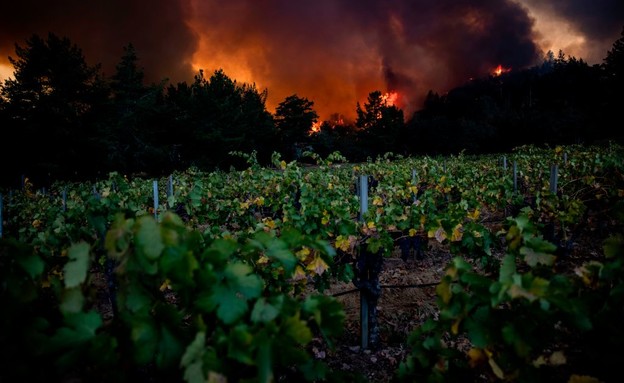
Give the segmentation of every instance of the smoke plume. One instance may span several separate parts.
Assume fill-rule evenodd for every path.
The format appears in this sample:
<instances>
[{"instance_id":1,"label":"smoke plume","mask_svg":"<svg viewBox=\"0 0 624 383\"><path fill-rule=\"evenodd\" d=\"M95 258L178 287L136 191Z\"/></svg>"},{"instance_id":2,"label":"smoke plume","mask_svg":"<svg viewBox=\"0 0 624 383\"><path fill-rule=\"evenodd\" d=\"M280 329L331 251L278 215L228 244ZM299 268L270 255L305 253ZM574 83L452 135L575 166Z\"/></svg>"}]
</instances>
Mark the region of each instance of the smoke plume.
<instances>
[{"instance_id":1,"label":"smoke plume","mask_svg":"<svg viewBox=\"0 0 624 383\"><path fill-rule=\"evenodd\" d=\"M14 55L14 43L22 44L34 33L45 35L49 32L68 38L82 49L89 64L102 63L105 74L111 75L123 52L123 46L132 43L136 48L148 81L190 82L200 68L209 76L219 68L237 82L254 83L260 89L269 89L267 105L272 113L279 102L293 94L310 99L322 120L337 112L353 119L357 102L363 103L371 91L398 92L398 105L409 115L421 107L423 98L429 90L442 93L473 78L487 75L499 64L506 68L521 69L538 63L543 54L535 27L535 18L556 15L573 25L587 40L600 43L605 53L621 33L623 2L619 0L584 1L580 0L559 0L546 3L535 0L439 0L361 0L356 2L345 0L227 0L113 0L97 2L72 0L60 0L43 6L36 0L22 0L5 5L0 20L0 64L8 55Z\"/></svg>"}]
</instances>

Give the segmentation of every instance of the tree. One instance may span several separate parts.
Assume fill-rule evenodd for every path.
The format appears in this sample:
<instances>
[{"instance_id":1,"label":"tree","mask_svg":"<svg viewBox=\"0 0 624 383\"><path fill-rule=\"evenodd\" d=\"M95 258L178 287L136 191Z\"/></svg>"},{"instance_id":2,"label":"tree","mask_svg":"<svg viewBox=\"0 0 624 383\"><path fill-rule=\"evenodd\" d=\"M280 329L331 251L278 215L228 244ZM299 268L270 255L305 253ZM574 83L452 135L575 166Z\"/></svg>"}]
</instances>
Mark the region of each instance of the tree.
<instances>
[{"instance_id":1,"label":"tree","mask_svg":"<svg viewBox=\"0 0 624 383\"><path fill-rule=\"evenodd\" d=\"M131 43L123 48L123 54L120 61L116 66L116 73L112 76L111 87L115 98L123 100L136 100L144 95L146 88L144 84L144 70L138 66L139 59L134 47Z\"/></svg>"},{"instance_id":2,"label":"tree","mask_svg":"<svg viewBox=\"0 0 624 383\"><path fill-rule=\"evenodd\" d=\"M281 144L282 154L287 158L297 157L301 153L296 153L297 148L309 143L309 137L313 124L317 122L319 117L313 107L315 103L304 97L303 98L293 94L277 105L275 119L276 132L279 138Z\"/></svg>"},{"instance_id":3,"label":"tree","mask_svg":"<svg viewBox=\"0 0 624 383\"><path fill-rule=\"evenodd\" d=\"M16 58L8 57L14 68L14 78L6 80L1 90L3 100L3 111L9 115L11 124L4 129L11 130L12 135L4 134L5 141L18 154L13 163L18 164L12 171L28 175L34 179L69 176L78 172L83 173L89 165L88 148L82 145L89 134L87 127L90 119L104 103L106 96L106 88L99 74L99 66L88 66L80 48L73 44L66 38L61 38L50 32L46 40L36 34L27 39L24 47L16 45Z\"/></svg>"},{"instance_id":4,"label":"tree","mask_svg":"<svg viewBox=\"0 0 624 383\"><path fill-rule=\"evenodd\" d=\"M388 104L387 98L383 96L380 91L373 91L369 95L363 109L357 102L356 112L357 114L356 125L359 130L362 144L372 155L377 155L389 152L397 153L405 151L407 143L399 142L399 137L403 135L406 128L403 111L394 105Z\"/></svg>"},{"instance_id":5,"label":"tree","mask_svg":"<svg viewBox=\"0 0 624 383\"><path fill-rule=\"evenodd\" d=\"M103 157L107 159L107 170L114 170L126 173L141 172L154 173L163 173L171 171L174 165L171 160L172 139L176 136L169 134L171 130L167 115L168 111L164 107L164 84L144 85L144 70L139 67L137 52L131 43L123 48L123 54L117 66L110 85L112 96L110 100L108 118L103 120L98 136L101 140L98 145Z\"/></svg>"},{"instance_id":6,"label":"tree","mask_svg":"<svg viewBox=\"0 0 624 383\"><path fill-rule=\"evenodd\" d=\"M272 116L266 109L266 91L259 92L253 84L240 84L229 78L221 69L215 71L209 79L205 79L203 69L198 73L190 86L182 83L174 87L169 87L167 97L168 106L179 122L175 123L180 127L180 133L186 137L181 151L188 163L204 168L225 168L240 160L229 155L233 151L249 153L256 149L260 160L268 161L273 150L274 128Z\"/></svg>"},{"instance_id":7,"label":"tree","mask_svg":"<svg viewBox=\"0 0 624 383\"><path fill-rule=\"evenodd\" d=\"M622 105L624 105L624 27L623 27L620 38L614 42L612 49L609 50L605 58L602 66L604 69L606 84L605 83L606 97L605 101L606 111L602 115L603 119L599 125L606 128L604 129L614 131L610 127L613 121L621 121L623 117L622 114ZM624 134L619 128L615 133L618 139L623 139Z\"/></svg>"},{"instance_id":8,"label":"tree","mask_svg":"<svg viewBox=\"0 0 624 383\"><path fill-rule=\"evenodd\" d=\"M621 37L617 40L614 43L611 50L609 50L605 59L604 60L604 67L608 76L613 78L620 84L624 82L624 27L621 33Z\"/></svg>"}]
</instances>

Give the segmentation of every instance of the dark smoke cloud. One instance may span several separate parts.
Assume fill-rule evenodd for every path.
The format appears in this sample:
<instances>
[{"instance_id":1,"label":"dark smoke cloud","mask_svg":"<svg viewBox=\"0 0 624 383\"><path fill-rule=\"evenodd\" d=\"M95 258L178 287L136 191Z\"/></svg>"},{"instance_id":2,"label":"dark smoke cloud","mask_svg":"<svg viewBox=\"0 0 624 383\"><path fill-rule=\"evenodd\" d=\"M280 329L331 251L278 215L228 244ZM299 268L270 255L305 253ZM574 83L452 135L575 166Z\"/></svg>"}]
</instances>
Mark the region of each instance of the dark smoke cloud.
<instances>
[{"instance_id":1,"label":"dark smoke cloud","mask_svg":"<svg viewBox=\"0 0 624 383\"><path fill-rule=\"evenodd\" d=\"M292 93L311 98L324 114L337 111L353 115L356 101L363 101L369 93L375 90L399 92L400 106L410 113L420 107L423 97L429 89L444 91L477 76L485 75L499 64L509 67L520 68L533 64L540 54L532 38L532 22L525 9L514 2L497 0L467 1L448 0L438 1L388 1L370 0L358 1L276 0L272 1L232 0L225 5L217 1L198 2L195 14L200 34L208 36L205 57L210 58L220 54L240 58L240 52L253 52L244 56L256 79L268 85L269 93L283 98Z\"/></svg>"},{"instance_id":2,"label":"dark smoke cloud","mask_svg":"<svg viewBox=\"0 0 624 383\"><path fill-rule=\"evenodd\" d=\"M442 93L473 78L486 75L499 64L511 69L521 69L536 63L544 56L535 42L534 22L524 4L572 20L588 38L616 40L621 30L623 0L556 0L548 3L535 0L296 0L127 0L97 1L67 0L45 3L33 0L23 0L5 5L0 20L0 55L13 55L15 42L21 43L33 33L46 34L50 31L69 38L84 50L88 63L102 62L106 73L111 74L122 53L122 47L131 42L136 47L147 76L153 82L168 77L172 82L189 81L200 67L209 75L215 70L223 69L228 76L241 82L254 82L269 91L268 106L272 108L292 93L314 101L317 112L324 118L335 112L354 117L356 102L364 103L369 93L376 90L399 92L399 101L407 116L419 108L428 90Z\"/></svg>"},{"instance_id":3,"label":"dark smoke cloud","mask_svg":"<svg viewBox=\"0 0 624 383\"><path fill-rule=\"evenodd\" d=\"M123 47L130 43L134 45L140 60L140 65L146 70L146 79L151 82L159 82L166 77L181 81L192 77L193 71L188 59L196 49L198 37L185 23L189 17L190 5L188 1L154 0L100 0L96 1L74 0L62 0L47 2L36 0L17 0L3 3L0 19L0 62L4 62L8 56L15 57L15 44L25 47L27 38L37 34L45 38L51 32L60 37L67 37L83 51L88 64L92 65L100 63L105 74L112 75L123 53Z\"/></svg>"},{"instance_id":4,"label":"dark smoke cloud","mask_svg":"<svg viewBox=\"0 0 624 383\"><path fill-rule=\"evenodd\" d=\"M547 1L539 0L523 0L528 4L537 8L548 11L548 13L561 16L569 21L573 24L590 40L600 40L607 39L615 41L624 26L624 1L620 0L551 0Z\"/></svg>"}]
</instances>

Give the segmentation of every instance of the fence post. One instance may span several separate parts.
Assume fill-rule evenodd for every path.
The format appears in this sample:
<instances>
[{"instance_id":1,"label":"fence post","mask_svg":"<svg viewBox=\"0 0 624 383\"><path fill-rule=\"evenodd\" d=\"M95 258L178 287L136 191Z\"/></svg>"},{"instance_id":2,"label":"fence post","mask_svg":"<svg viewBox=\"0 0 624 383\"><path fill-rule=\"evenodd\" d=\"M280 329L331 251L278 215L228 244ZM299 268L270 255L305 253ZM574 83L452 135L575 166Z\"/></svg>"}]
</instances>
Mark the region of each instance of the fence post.
<instances>
[{"instance_id":1,"label":"fence post","mask_svg":"<svg viewBox=\"0 0 624 383\"><path fill-rule=\"evenodd\" d=\"M158 221L158 207L159 203L158 198L158 182L159 181L155 180L153 182L153 190L154 210L154 216Z\"/></svg>"},{"instance_id":2,"label":"fence post","mask_svg":"<svg viewBox=\"0 0 624 383\"><path fill-rule=\"evenodd\" d=\"M369 319L368 315L369 311L367 293L364 289L360 288L360 311L361 333L361 350L368 348L369 336ZM364 221L364 217L368 210L368 176L362 174L359 178L358 186L360 205L360 212L359 219L362 223Z\"/></svg>"},{"instance_id":3,"label":"fence post","mask_svg":"<svg viewBox=\"0 0 624 383\"><path fill-rule=\"evenodd\" d=\"M552 165L550 171L550 192L553 194L557 194L558 171L558 166L556 165Z\"/></svg>"}]
</instances>

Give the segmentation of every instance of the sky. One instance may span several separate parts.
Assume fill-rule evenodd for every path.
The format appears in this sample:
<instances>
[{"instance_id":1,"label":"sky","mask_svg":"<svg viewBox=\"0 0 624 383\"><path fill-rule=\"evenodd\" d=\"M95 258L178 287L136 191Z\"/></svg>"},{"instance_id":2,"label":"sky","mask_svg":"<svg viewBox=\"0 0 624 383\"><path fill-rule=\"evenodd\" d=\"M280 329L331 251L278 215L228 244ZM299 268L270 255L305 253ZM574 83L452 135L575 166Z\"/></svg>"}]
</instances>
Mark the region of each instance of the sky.
<instances>
[{"instance_id":1,"label":"sky","mask_svg":"<svg viewBox=\"0 0 624 383\"><path fill-rule=\"evenodd\" d=\"M280 102L292 94L312 100L321 120L328 120L334 112L354 119L357 102L364 104L372 91L397 92L397 106L403 109L407 118L420 107L429 89L441 94L474 78L488 76L499 64L504 68L520 70L540 63L548 49L584 60L590 64L600 64L624 29L624 0L357 0L102 0L98 1L66 0L44 3L40 0L21 0L2 5L0 16L0 80L11 77L13 69L7 57L15 57L15 44L25 47L25 40L35 34L46 37L49 32L68 38L82 50L88 65L101 64L104 76L112 76L127 44L133 43L148 82L191 82L201 68L207 77L219 69L239 83L255 84L259 90L268 89L267 109L272 113Z\"/></svg>"}]
</instances>

